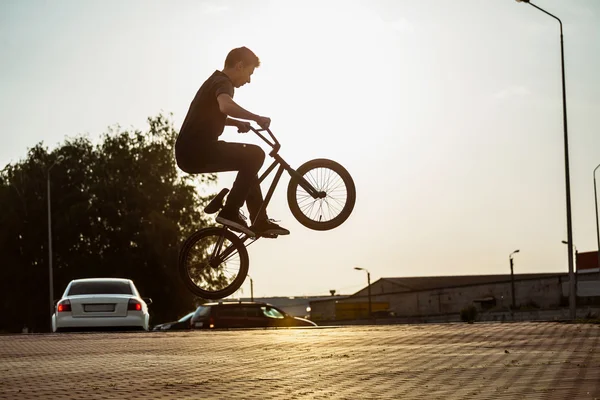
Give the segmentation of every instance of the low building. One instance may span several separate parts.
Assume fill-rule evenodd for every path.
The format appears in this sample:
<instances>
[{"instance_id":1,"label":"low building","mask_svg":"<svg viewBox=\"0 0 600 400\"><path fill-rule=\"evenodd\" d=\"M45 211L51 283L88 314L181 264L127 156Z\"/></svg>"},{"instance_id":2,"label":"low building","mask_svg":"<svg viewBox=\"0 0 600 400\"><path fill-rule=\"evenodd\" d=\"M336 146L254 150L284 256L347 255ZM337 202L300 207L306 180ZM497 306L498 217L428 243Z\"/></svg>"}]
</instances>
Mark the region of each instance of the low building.
<instances>
[{"instance_id":1,"label":"low building","mask_svg":"<svg viewBox=\"0 0 600 400\"><path fill-rule=\"evenodd\" d=\"M396 317L428 317L454 314L458 315L464 308L473 305L481 312L490 311L557 309L568 305L568 274L541 273L537 274L491 275L456 276L389 278L382 278L371 284L370 289L371 312L385 311ZM315 321L340 321L346 319L368 318L369 288L367 287L352 295L338 298L327 298L310 302L311 319ZM586 297L587 304L600 304L600 280L589 280L590 275L578 274L579 285L578 296Z\"/></svg>"}]
</instances>

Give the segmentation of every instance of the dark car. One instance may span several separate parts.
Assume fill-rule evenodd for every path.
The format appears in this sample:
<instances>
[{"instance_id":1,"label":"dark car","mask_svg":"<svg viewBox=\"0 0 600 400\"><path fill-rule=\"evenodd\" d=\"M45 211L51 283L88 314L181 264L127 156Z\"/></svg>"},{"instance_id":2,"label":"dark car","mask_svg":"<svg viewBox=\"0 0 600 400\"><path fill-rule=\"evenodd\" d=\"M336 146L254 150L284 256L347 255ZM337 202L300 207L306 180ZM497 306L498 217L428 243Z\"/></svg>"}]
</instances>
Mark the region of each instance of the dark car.
<instances>
[{"instance_id":1,"label":"dark car","mask_svg":"<svg viewBox=\"0 0 600 400\"><path fill-rule=\"evenodd\" d=\"M191 312L186 315L178 320L161 324L154 326L153 331L177 330L187 330L191 329L191 318L194 314L194 312Z\"/></svg>"},{"instance_id":2,"label":"dark car","mask_svg":"<svg viewBox=\"0 0 600 400\"><path fill-rule=\"evenodd\" d=\"M191 318L191 325L193 329L245 328L289 327L303 327L316 326L315 323L309 320L289 315L282 310L267 303L257 302L221 302L217 303L209 303L199 306Z\"/></svg>"}]
</instances>

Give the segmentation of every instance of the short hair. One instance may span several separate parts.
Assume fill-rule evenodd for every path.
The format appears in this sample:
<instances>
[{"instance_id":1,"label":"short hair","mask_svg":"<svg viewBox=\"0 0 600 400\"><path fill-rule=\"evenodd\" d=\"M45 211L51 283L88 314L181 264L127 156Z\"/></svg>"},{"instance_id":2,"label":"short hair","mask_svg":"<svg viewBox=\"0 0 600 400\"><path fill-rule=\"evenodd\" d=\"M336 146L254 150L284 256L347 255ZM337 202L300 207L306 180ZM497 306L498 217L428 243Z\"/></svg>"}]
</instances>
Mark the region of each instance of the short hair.
<instances>
[{"instance_id":1,"label":"short hair","mask_svg":"<svg viewBox=\"0 0 600 400\"><path fill-rule=\"evenodd\" d=\"M245 66L252 65L255 67L260 67L260 60L251 50L246 47L240 47L234 49L229 52L226 58L225 63L225 68L234 67L239 61L243 62Z\"/></svg>"}]
</instances>

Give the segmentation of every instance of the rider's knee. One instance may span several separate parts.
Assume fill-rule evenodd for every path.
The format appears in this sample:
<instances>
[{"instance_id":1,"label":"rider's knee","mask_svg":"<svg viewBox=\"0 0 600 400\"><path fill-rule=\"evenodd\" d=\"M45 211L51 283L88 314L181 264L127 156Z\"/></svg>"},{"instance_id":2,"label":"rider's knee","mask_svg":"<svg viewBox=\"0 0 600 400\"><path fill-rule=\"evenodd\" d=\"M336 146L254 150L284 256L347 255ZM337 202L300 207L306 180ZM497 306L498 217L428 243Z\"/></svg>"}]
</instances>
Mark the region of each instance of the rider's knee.
<instances>
[{"instance_id":1,"label":"rider's knee","mask_svg":"<svg viewBox=\"0 0 600 400\"><path fill-rule=\"evenodd\" d=\"M247 145L248 157L249 161L251 162L253 166L257 167L257 169L261 169L260 168L264 162L265 158L265 153L261 147L254 145Z\"/></svg>"}]
</instances>

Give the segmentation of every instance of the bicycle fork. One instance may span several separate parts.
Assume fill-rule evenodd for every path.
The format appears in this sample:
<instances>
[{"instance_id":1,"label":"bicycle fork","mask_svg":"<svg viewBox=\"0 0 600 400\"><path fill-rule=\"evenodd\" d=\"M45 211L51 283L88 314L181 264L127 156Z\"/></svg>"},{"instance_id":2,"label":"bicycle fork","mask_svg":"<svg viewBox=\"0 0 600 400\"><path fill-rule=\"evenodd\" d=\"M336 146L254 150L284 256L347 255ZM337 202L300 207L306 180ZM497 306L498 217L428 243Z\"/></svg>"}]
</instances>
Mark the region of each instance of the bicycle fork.
<instances>
[{"instance_id":1,"label":"bicycle fork","mask_svg":"<svg viewBox=\"0 0 600 400\"><path fill-rule=\"evenodd\" d=\"M209 259L209 263L213 268L218 266L222 263L226 262L234 253L236 249L232 243L223 250L223 247L225 239L225 232L227 231L227 227L223 226L223 233L219 237L214 247Z\"/></svg>"}]
</instances>

